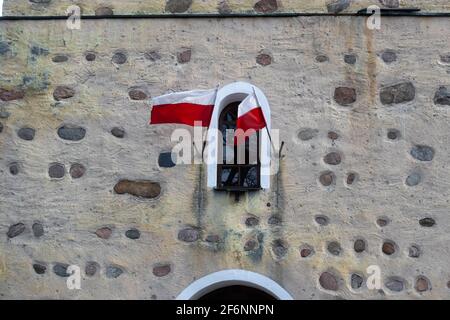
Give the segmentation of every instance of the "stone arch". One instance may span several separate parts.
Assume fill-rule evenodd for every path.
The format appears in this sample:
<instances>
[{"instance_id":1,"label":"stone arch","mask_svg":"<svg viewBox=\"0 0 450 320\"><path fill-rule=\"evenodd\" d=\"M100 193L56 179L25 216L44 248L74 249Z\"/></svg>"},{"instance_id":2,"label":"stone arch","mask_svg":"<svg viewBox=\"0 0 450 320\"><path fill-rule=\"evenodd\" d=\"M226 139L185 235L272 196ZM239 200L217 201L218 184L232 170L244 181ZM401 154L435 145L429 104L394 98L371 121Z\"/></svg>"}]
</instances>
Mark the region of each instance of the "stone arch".
<instances>
[{"instance_id":1,"label":"stone arch","mask_svg":"<svg viewBox=\"0 0 450 320\"><path fill-rule=\"evenodd\" d=\"M257 87L249 83L243 82L235 82L225 86L218 90L216 101L208 133L207 164L207 175L208 187L213 188L217 187L217 170L218 148L218 126L220 114L225 107L231 103L243 101L248 95L255 92L266 120L268 130L271 131L271 112L269 103L264 93ZM270 189L271 146L267 130L261 130L261 189Z\"/></svg>"},{"instance_id":2,"label":"stone arch","mask_svg":"<svg viewBox=\"0 0 450 320\"><path fill-rule=\"evenodd\" d=\"M235 269L230 269L217 272L207 275L193 282L178 295L177 300L195 300L212 291L225 287L235 285L242 285L258 289L267 293L279 300L293 300L292 296L283 288L273 280L263 275L251 271Z\"/></svg>"}]
</instances>

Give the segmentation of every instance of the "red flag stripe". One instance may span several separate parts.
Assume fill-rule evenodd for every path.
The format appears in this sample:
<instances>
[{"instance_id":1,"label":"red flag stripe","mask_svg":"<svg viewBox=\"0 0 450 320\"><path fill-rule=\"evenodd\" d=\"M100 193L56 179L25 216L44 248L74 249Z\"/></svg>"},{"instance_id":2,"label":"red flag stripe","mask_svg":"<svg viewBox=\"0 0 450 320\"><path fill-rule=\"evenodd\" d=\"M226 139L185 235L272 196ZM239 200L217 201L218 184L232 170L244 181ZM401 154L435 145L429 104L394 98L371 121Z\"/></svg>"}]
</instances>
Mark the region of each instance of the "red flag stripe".
<instances>
[{"instance_id":1,"label":"red flag stripe","mask_svg":"<svg viewBox=\"0 0 450 320\"><path fill-rule=\"evenodd\" d=\"M201 121L203 127L208 127L210 123L213 111L214 105L203 105L188 103L178 103L176 104L169 104L157 105L153 106L151 113L151 119L150 124L169 124L173 123L189 125L190 126L194 126L194 122Z\"/></svg>"},{"instance_id":2,"label":"red flag stripe","mask_svg":"<svg viewBox=\"0 0 450 320\"><path fill-rule=\"evenodd\" d=\"M259 130L265 127L266 125L264 116L261 107L251 109L249 112L247 112L237 119L237 128L246 131L249 129Z\"/></svg>"}]
</instances>

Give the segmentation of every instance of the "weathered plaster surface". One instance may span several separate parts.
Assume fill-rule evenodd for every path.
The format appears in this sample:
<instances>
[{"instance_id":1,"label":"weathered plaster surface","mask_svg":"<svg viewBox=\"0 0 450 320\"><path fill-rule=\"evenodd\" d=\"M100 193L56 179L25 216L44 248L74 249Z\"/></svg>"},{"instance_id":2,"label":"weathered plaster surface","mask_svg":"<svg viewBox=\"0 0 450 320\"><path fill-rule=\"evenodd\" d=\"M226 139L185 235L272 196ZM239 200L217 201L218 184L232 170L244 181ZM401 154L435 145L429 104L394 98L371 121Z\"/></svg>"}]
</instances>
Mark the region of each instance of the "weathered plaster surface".
<instances>
[{"instance_id":1,"label":"weathered plaster surface","mask_svg":"<svg viewBox=\"0 0 450 320\"><path fill-rule=\"evenodd\" d=\"M0 38L6 45L0 60L0 88L23 90L25 97L9 101L0 101L1 112L10 114L0 120L4 128L0 134L0 298L172 299L194 280L210 273L229 268L254 271L274 279L296 299L372 298L377 299L449 298L449 196L449 106L435 104L432 99L440 86L449 85L450 66L440 58L450 52L448 19L408 18L385 18L380 31L367 31L364 18L301 17L296 18L181 20L111 20L83 21L81 31L67 29L64 21L0 21ZM171 149L170 135L175 126L148 126L149 102L130 100L128 91L137 87L152 97L169 91L209 88L239 80L251 82L263 90L271 103L273 128L280 128L281 139L286 142L280 175L273 179L272 190L244 195L236 202L234 196L206 190L204 167L194 165L158 168L158 155ZM140 199L127 194L119 195L112 190L120 179L149 180L161 183L161 195L155 199ZM382 86L411 81L415 88L414 100L400 104L382 105L379 95ZM350 289L350 274L356 272L367 277L366 268L374 264L381 267L384 290ZM69 292L64 279L51 270L56 262L80 265L83 271L82 290ZM49 165L56 162L64 164L67 172L72 163L82 163L86 168L85 176L74 180L68 173L61 179L51 179L48 174ZM78 142L69 142L58 138L57 129L64 124L78 125L86 129L86 136ZM357 94L356 101L348 106L339 106L333 98L335 87L353 87ZM430 146L436 151L432 162L422 162L411 157L410 149L417 144ZM340 278L337 292L324 290L319 283L319 276L329 270ZM178 232L190 224L202 230L200 239L192 243L178 241ZM405 279L405 289L397 294L384 287L385 279L392 275ZM74 96L57 102L53 96L54 88L62 85L75 89ZM286 256L276 260L271 243L280 238L288 245ZM329 169L336 175L335 185L329 188L319 185L319 175ZM421 275L428 277L432 289L420 294L415 289L415 278ZM332 166L324 163L323 158L332 150L342 154L342 164ZM422 183L409 188L404 181L414 169L422 174ZM384 240L393 240L399 248L392 256L383 255L381 248ZM171 272L162 278L152 274L153 267L162 263L171 264ZM84 276L84 266L89 261L96 261L101 268L94 277ZM259 250L244 252L245 241L263 235ZM125 272L116 279L106 278L105 271L108 265L120 266ZM22 234L10 239L6 235L11 225L22 223L27 227ZM36 129L34 140L20 139L17 133L22 126ZM325 247L329 241L338 241L343 249L340 256L332 256ZM359 236L367 242L366 252L356 254L352 242ZM187 48L192 50L191 61L181 64L177 62L177 53ZM272 64L265 66L257 65L256 58L262 51L272 56ZM37 239L30 229L36 220L44 225L44 235ZM101 239L94 232L105 225L113 230L110 239ZM387 48L396 52L397 60L388 64L380 58ZM299 248L307 242L316 253L308 258L301 258ZM307 127L318 133L309 140L299 140L299 132ZM410 244L418 244L422 253L417 259L407 256ZM131 241L124 233L131 228L139 229L142 237ZM48 265L44 275L36 274L31 265L37 262ZM349 187L344 182L348 172L357 172L358 180ZM259 226L247 227L244 222L249 214L259 218ZM116 138L109 131L117 125L126 131L123 139ZM386 137L389 129L398 129L402 137L393 142ZM123 65L111 61L118 50L128 57ZM419 219L432 217L437 223L429 228L420 226ZM280 215L283 221L280 227L268 225L271 215ZM319 226L314 219L317 214L329 217L328 226ZM216 246L205 241L207 235L218 235L222 241ZM375 222L379 216L386 216L391 222L381 229ZM344 63L344 54L356 54L355 65ZM56 54L68 55L68 61L57 63L51 61ZM148 51L157 52L160 58L154 61L145 58ZM9 167L10 163L18 163L19 173L12 176ZM86 62L85 52L95 52L96 61ZM334 142L327 137L329 130L340 135ZM317 56L327 56L326 62L317 62Z\"/></svg>"},{"instance_id":2,"label":"weathered plaster surface","mask_svg":"<svg viewBox=\"0 0 450 320\"><path fill-rule=\"evenodd\" d=\"M80 6L82 10L82 14L89 15L93 15L98 8L108 7L116 14L166 13L166 0L161 0L142 1L140 0L129 0L125 1L117 0L112 1L94 0L87 1L57 0L41 1L44 3L33 3L28 0L4 0L4 15L66 15L66 9L73 4ZM306 1L290 0L277 0L277 12L295 12L324 13L329 12L328 5L337 3L348 4L339 6L343 8L342 13L349 12L354 12L366 8L371 5L377 5L383 8L393 7L404 8L418 7L427 12L433 11L438 12L446 12L450 11L450 3L446 0L437 0L433 1L423 0L325 0L310 0ZM256 0L193 0L191 4L186 12L193 13L216 13L225 10L228 12L255 12L255 4L259 2ZM274 0L262 0L263 2L274 3Z\"/></svg>"}]
</instances>

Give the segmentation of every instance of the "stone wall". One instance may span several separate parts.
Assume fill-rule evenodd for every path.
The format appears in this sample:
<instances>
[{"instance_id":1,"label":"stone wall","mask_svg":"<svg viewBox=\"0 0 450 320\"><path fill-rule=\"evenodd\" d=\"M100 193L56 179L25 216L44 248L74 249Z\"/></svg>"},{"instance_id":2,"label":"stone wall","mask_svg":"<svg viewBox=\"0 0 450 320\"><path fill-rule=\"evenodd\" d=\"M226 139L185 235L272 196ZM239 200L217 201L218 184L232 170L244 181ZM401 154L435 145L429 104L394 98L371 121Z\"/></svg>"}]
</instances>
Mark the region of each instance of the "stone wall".
<instances>
[{"instance_id":1,"label":"stone wall","mask_svg":"<svg viewBox=\"0 0 450 320\"><path fill-rule=\"evenodd\" d=\"M449 237L449 126L450 21L445 18L384 18L380 31L368 31L363 17L304 17L294 18L188 19L84 20L80 31L67 29L64 21L0 21L0 274L0 298L173 299L194 280L218 270L237 268L258 272L275 280L297 299L361 299L450 298ZM244 194L238 201L231 195L206 189L205 166L168 166L162 155L171 150L170 134L176 126L149 126L149 98L173 90L206 89L240 80L253 83L263 90L271 103L273 127L280 129L285 148L280 173L273 178L271 190ZM82 290L68 291L64 277L68 264L82 266ZM383 290L368 290L365 285L367 267L376 264L382 269Z\"/></svg>"},{"instance_id":2,"label":"stone wall","mask_svg":"<svg viewBox=\"0 0 450 320\"><path fill-rule=\"evenodd\" d=\"M82 1L64 0L4 0L4 15L64 15L68 7L75 4L81 7L82 13L86 15L123 14L181 13L261 13L284 12L331 13L345 13L354 12L372 5L377 5L383 8L407 8L416 7L420 8L425 12L450 12L450 3L446 0L437 0L433 1L423 0L310 0L306 1L290 0L167 0L153 0L149 1L133 0L122 1L118 0L109 1L99 0Z\"/></svg>"}]
</instances>

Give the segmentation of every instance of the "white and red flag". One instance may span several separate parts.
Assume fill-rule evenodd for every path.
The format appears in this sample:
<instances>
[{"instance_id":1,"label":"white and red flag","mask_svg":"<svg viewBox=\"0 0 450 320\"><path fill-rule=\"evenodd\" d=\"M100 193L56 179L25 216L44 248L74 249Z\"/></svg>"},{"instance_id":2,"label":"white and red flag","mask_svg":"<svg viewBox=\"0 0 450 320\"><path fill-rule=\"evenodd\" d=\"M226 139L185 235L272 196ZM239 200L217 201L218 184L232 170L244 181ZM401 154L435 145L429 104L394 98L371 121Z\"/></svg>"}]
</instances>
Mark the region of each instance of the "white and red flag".
<instances>
[{"instance_id":1,"label":"white and red flag","mask_svg":"<svg viewBox=\"0 0 450 320\"><path fill-rule=\"evenodd\" d=\"M238 116L236 126L236 133L235 144L239 144L245 141L249 137L257 131L267 126L263 112L254 93L251 93L238 107Z\"/></svg>"},{"instance_id":2,"label":"white and red flag","mask_svg":"<svg viewBox=\"0 0 450 320\"><path fill-rule=\"evenodd\" d=\"M215 102L217 91L218 90L215 89L211 90L198 90L174 93L169 94L153 98L153 106L151 114L150 124L167 124L171 123L182 124L193 126L195 122L201 122L203 127L209 127L211 120Z\"/></svg>"}]
</instances>

